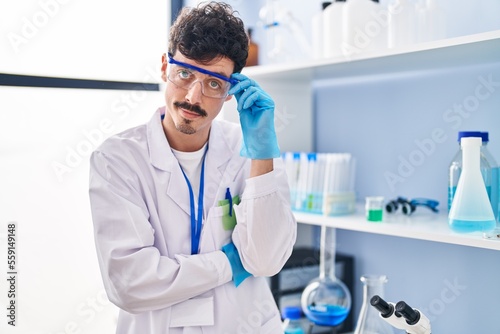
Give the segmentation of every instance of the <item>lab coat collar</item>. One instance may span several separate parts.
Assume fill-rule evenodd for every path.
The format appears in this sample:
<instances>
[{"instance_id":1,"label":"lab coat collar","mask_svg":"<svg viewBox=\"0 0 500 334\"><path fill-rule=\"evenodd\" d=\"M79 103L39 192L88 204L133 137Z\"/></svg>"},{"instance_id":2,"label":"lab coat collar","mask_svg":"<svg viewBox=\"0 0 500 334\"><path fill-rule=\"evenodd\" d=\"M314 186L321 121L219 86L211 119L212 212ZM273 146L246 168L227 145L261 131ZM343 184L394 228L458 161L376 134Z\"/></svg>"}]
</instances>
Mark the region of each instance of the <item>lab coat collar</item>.
<instances>
[{"instance_id":1,"label":"lab coat collar","mask_svg":"<svg viewBox=\"0 0 500 334\"><path fill-rule=\"evenodd\" d=\"M157 110L147 125L147 131L148 145L150 152L150 161L152 165L161 170L172 172L173 169L177 169L178 165L177 160L173 154L171 148L165 135L161 121L161 117L165 112L165 106ZM209 147L207 160L213 160L206 164L215 164L220 173L224 173L221 169L234 154L235 146L228 142L218 121L213 121L210 132L209 139ZM213 156L211 159L208 156Z\"/></svg>"},{"instance_id":2,"label":"lab coat collar","mask_svg":"<svg viewBox=\"0 0 500 334\"><path fill-rule=\"evenodd\" d=\"M219 194L221 182L223 187L229 187L239 169L245 160L239 156L240 143L229 143L230 136L226 136L222 124L218 121L213 121L210 133L208 147L208 152L205 169L205 213L219 199L223 199L225 194Z\"/></svg>"},{"instance_id":3,"label":"lab coat collar","mask_svg":"<svg viewBox=\"0 0 500 334\"><path fill-rule=\"evenodd\" d=\"M167 189L167 195L175 201L186 213L190 214L188 195L189 197L188 189L177 160L172 151L164 132L161 121L161 117L165 112L165 108L163 107L157 110L150 121L147 126L147 135L150 159L150 163L156 168L170 173ZM224 130L218 121L213 121L209 137L209 146L206 159L205 172L205 212L208 212L208 208L212 206L217 196L218 188L229 161L236 154L235 149L240 145L231 144L228 137L224 136ZM238 164L241 165L242 161Z\"/></svg>"},{"instance_id":4,"label":"lab coat collar","mask_svg":"<svg viewBox=\"0 0 500 334\"><path fill-rule=\"evenodd\" d=\"M161 170L168 171L172 171L174 164L178 164L172 152L169 144L163 130L161 118L165 111L165 106L157 110L147 125L147 136L150 159L150 163L155 167Z\"/></svg>"}]
</instances>

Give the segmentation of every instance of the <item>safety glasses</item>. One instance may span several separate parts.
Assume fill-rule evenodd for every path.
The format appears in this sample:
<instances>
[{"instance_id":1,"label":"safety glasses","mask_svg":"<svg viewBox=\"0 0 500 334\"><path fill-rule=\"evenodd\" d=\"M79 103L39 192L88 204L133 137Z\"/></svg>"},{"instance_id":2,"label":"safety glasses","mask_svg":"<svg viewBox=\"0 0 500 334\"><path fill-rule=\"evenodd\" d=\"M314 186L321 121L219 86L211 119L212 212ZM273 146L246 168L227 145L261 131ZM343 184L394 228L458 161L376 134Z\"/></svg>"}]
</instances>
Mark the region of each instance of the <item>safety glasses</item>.
<instances>
[{"instance_id":1,"label":"safety glasses","mask_svg":"<svg viewBox=\"0 0 500 334\"><path fill-rule=\"evenodd\" d=\"M208 97L215 98L224 98L228 96L228 92L232 85L238 83L238 80L226 77L220 74L189 64L174 60L171 54L168 54L168 61L170 65L167 76L168 80L178 87L188 90L196 83L201 82L202 94Z\"/></svg>"}]
</instances>

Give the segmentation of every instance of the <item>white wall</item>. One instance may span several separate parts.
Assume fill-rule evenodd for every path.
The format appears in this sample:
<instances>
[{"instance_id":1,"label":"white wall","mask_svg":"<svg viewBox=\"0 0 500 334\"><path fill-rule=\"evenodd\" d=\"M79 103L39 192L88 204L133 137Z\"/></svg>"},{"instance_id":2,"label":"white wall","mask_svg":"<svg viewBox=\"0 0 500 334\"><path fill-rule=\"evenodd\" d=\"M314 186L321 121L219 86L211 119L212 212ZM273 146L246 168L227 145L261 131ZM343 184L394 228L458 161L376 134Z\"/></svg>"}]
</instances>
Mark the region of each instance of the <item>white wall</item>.
<instances>
[{"instance_id":1,"label":"white wall","mask_svg":"<svg viewBox=\"0 0 500 334\"><path fill-rule=\"evenodd\" d=\"M169 1L152 1L140 2L129 0L124 1L72 0L40 0L10 1L2 0L0 4L0 33L1 37L0 42L0 72L7 73L50 76L144 82L143 67L157 65L162 54L166 49L166 18L170 16Z\"/></svg>"},{"instance_id":2,"label":"white wall","mask_svg":"<svg viewBox=\"0 0 500 334\"><path fill-rule=\"evenodd\" d=\"M0 91L0 98L3 111L0 115L1 158L0 169L0 201L3 205L0 214L2 260L6 258L5 253L6 249L5 236L7 222L17 221L18 297L18 326L14 329L6 326L5 316L0 324L2 333L60 333L73 326L83 333L113 332L115 311L105 296L96 257L88 195L88 160L90 152L106 137L121 130L146 121L162 102L161 93L155 92L78 90L72 89L25 88L3 87ZM0 281L1 303L6 302L6 281ZM129 106L124 103L125 99L134 103Z\"/></svg>"},{"instance_id":3,"label":"white wall","mask_svg":"<svg viewBox=\"0 0 500 334\"><path fill-rule=\"evenodd\" d=\"M88 159L90 154L105 138L124 129L146 122L158 107L164 104L162 91L112 90L14 87L0 86L0 281L1 333L11 334L115 333L117 309L108 301L104 291L96 256L88 196ZM41 0L16 2L0 1L0 19L2 23L0 45L0 73L4 73L158 83L161 55L167 48L167 21L170 17L169 1L157 2L117 1ZM7 326L7 294L9 287L5 278L7 274L7 224L13 221L17 223L16 243L17 249L17 300L16 327ZM14 34L21 35L23 43L14 45L8 37Z\"/></svg>"}]
</instances>

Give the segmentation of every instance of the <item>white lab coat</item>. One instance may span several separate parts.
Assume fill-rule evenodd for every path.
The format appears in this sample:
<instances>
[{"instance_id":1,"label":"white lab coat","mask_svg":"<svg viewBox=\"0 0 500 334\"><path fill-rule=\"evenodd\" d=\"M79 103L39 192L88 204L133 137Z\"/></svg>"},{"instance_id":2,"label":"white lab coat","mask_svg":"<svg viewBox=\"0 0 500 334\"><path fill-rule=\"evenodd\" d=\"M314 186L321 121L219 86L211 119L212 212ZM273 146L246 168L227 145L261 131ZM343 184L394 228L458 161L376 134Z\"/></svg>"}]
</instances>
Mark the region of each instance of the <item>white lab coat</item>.
<instances>
[{"instance_id":1,"label":"white lab coat","mask_svg":"<svg viewBox=\"0 0 500 334\"><path fill-rule=\"evenodd\" d=\"M296 222L290 209L288 185L281 159L275 159L274 171L248 180L250 160L240 157L241 130L238 124L215 120L212 125L205 165L205 183L204 218L199 255L190 255L191 242L189 193L185 179L166 138L161 123L161 115L165 110L161 107L148 123L123 132L105 141L92 155L90 174L90 196L97 254L108 298L121 309L117 329L118 334L153 334L200 333L219 334L252 333L271 334L282 333L280 316L264 276L272 276L280 270L290 256L296 237ZM232 240L237 247L244 267L256 277L247 278L238 288L233 285L230 263L220 248ZM225 231L222 227L221 218L223 210L217 202L224 198L228 186L233 196L241 195L241 203L234 208L238 222L234 230Z\"/></svg>"}]
</instances>

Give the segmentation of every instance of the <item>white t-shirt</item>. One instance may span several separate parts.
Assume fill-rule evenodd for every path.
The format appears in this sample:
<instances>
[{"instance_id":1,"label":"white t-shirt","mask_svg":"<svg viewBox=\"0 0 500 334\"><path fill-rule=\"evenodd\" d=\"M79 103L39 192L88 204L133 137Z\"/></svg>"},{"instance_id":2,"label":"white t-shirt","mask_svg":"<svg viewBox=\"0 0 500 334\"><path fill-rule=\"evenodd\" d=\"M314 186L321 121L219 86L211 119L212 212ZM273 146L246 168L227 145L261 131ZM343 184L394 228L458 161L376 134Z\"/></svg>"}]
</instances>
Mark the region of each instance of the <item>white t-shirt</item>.
<instances>
[{"instance_id":1,"label":"white t-shirt","mask_svg":"<svg viewBox=\"0 0 500 334\"><path fill-rule=\"evenodd\" d=\"M199 150L194 152L184 152L171 149L187 177L191 185L193 191L195 208L195 212L197 212L198 202L198 197L200 184L200 180L202 167L202 161L208 142Z\"/></svg>"}]
</instances>

